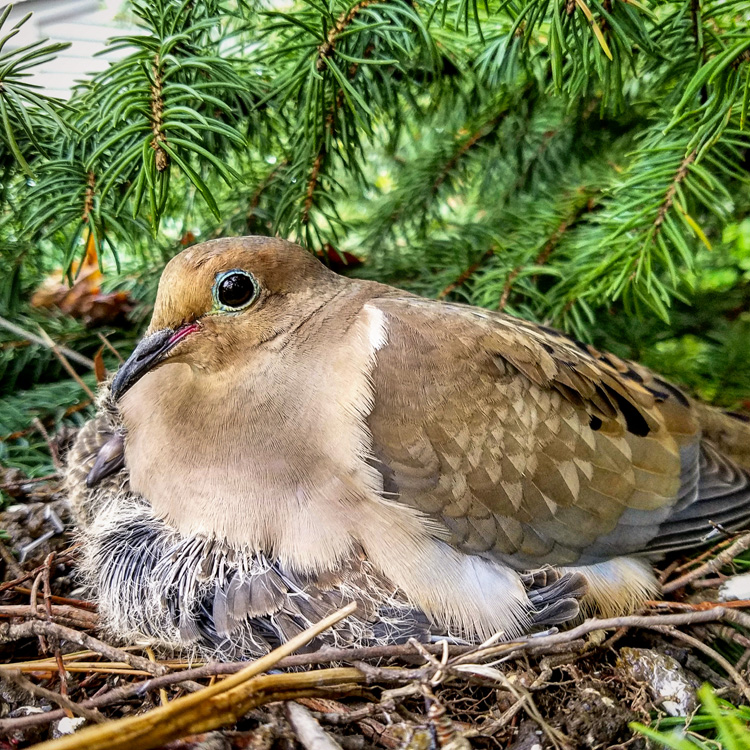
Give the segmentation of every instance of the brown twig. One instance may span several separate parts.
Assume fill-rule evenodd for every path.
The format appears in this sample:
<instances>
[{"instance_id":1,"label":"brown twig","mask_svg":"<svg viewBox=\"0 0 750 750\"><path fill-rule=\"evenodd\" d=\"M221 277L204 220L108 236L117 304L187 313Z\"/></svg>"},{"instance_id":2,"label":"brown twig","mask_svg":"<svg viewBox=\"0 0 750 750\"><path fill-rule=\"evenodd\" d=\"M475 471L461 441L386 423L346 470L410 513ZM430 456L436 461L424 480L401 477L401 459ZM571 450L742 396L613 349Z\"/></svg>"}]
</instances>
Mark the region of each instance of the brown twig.
<instances>
[{"instance_id":1,"label":"brown twig","mask_svg":"<svg viewBox=\"0 0 750 750\"><path fill-rule=\"evenodd\" d=\"M731 663L715 650L700 640L678 630L672 627L663 627L656 630L682 641L703 653L722 667L734 681L744 696L746 701L750 702L750 686Z\"/></svg>"},{"instance_id":2,"label":"brown twig","mask_svg":"<svg viewBox=\"0 0 750 750\"><path fill-rule=\"evenodd\" d=\"M447 671L455 678L457 672L451 672L452 667L464 664L472 664L491 660L495 662L523 658L527 655L541 656L583 646L583 637L594 631L628 628L655 629L724 621L750 629L750 615L721 605L707 610L692 610L681 614L646 616L638 615L588 620L571 630L499 644L478 650L468 646L451 646L450 651L454 656L446 665ZM212 663L192 669L170 672L145 680L118 687L80 703L86 708L97 708L122 702L171 685L181 684L191 691L199 687L194 681L212 676L235 674L248 667L246 663ZM310 654L295 654L278 660L274 665L277 669L364 659L380 659L392 657L414 657L413 647L405 645L366 647L354 649L326 647ZM357 661L357 666L362 679L372 682L382 680L407 686L415 680L421 681L430 677L436 666L429 665L414 669L376 667ZM0 733L20 730L49 723L62 717L62 712L52 711L48 713L0 720ZM441 654L443 650L442 644L427 644L422 647L431 653ZM116 650L113 661L124 662L122 651ZM102 648L90 649L102 654ZM28 629L19 637L29 636ZM0 642L4 632L0 625ZM301 698L301 694L294 694L293 699ZM462 674L460 679L467 679L468 674Z\"/></svg>"},{"instance_id":3,"label":"brown twig","mask_svg":"<svg viewBox=\"0 0 750 750\"><path fill-rule=\"evenodd\" d=\"M322 168L328 153L326 144L328 140L325 135L326 130L333 137L335 133L335 115L342 106L344 99L344 91L341 87L326 116L323 133L318 151L313 161L311 172L307 183L305 197L301 219L302 224L308 224L314 200L314 193L319 181ZM354 79L359 68L359 63L352 63L347 71L349 80ZM356 8L360 8L375 2L379 2L383 0L363 0ZM367 58L372 54L373 46L369 45L362 54L363 58ZM318 64L322 63L325 68L327 55L319 57Z\"/></svg>"},{"instance_id":4,"label":"brown twig","mask_svg":"<svg viewBox=\"0 0 750 750\"><path fill-rule=\"evenodd\" d=\"M545 264L554 250L559 244L562 238L569 228L579 221L583 215L594 210L596 203L593 196L589 196L587 201L577 206L570 216L564 218L550 236L533 262L533 266L541 266ZM512 269L507 278L503 288L497 309L501 312L505 307L509 299L515 279L524 268L523 263Z\"/></svg>"},{"instance_id":5,"label":"brown twig","mask_svg":"<svg viewBox=\"0 0 750 750\"><path fill-rule=\"evenodd\" d=\"M40 326L39 328L42 338L46 340L48 346L63 366L63 367L89 397L93 402L96 396L76 372L70 364L66 356L62 351L52 340L46 332Z\"/></svg>"},{"instance_id":6,"label":"brown twig","mask_svg":"<svg viewBox=\"0 0 750 750\"><path fill-rule=\"evenodd\" d=\"M55 595L50 595L50 601L55 604L62 604L69 605L76 608L86 610L90 612L97 612L97 606L94 602ZM31 595L31 590L21 586L17 586L13 589L18 593L26 595Z\"/></svg>"},{"instance_id":7,"label":"brown twig","mask_svg":"<svg viewBox=\"0 0 750 750\"><path fill-rule=\"evenodd\" d=\"M497 309L502 312L504 309L509 299L513 285L517 276L524 267L520 265L512 269L509 274L504 285L498 305Z\"/></svg>"},{"instance_id":8,"label":"brown twig","mask_svg":"<svg viewBox=\"0 0 750 750\"><path fill-rule=\"evenodd\" d=\"M29 435L37 428L31 427L26 429L20 430L1 436L0 437L0 442L15 440ZM64 418L83 410L90 406L92 402L89 398L67 408L63 414ZM33 478L26 478L21 484L36 483L59 477L59 472L45 477ZM55 424L55 416L44 418L41 422L46 426L51 426ZM3 485L7 487L13 485Z\"/></svg>"},{"instance_id":9,"label":"brown twig","mask_svg":"<svg viewBox=\"0 0 750 750\"><path fill-rule=\"evenodd\" d=\"M59 473L63 467L59 457L59 452L57 446L44 425L37 417L33 421L33 425L42 436L44 438L54 466Z\"/></svg>"},{"instance_id":10,"label":"brown twig","mask_svg":"<svg viewBox=\"0 0 750 750\"><path fill-rule=\"evenodd\" d=\"M93 171L89 171L87 177L87 185L84 198L84 205L81 220L88 225L91 213L94 205L95 185L95 175Z\"/></svg>"},{"instance_id":11,"label":"brown twig","mask_svg":"<svg viewBox=\"0 0 750 750\"><path fill-rule=\"evenodd\" d=\"M53 622L52 609L52 598L50 578L51 574L51 567L55 556L55 552L50 552L45 561L42 573L43 593L45 608L45 615L48 622ZM57 638L53 637L52 640L54 657L58 667L58 672L60 683L60 693L63 698L67 698L68 694L68 690L67 677L61 654L59 642Z\"/></svg>"},{"instance_id":12,"label":"brown twig","mask_svg":"<svg viewBox=\"0 0 750 750\"><path fill-rule=\"evenodd\" d=\"M660 585L663 585L670 576L678 569L679 565L679 560L675 558L669 565L659 572L658 578Z\"/></svg>"},{"instance_id":13,"label":"brown twig","mask_svg":"<svg viewBox=\"0 0 750 750\"><path fill-rule=\"evenodd\" d=\"M154 664L147 659L131 654L97 639L87 634L62 625L44 620L31 620L26 622L17 624L0 623L0 644L13 642L40 635L56 637L101 654L113 661L122 661L133 667L154 675L162 675L169 670L160 664Z\"/></svg>"},{"instance_id":14,"label":"brown twig","mask_svg":"<svg viewBox=\"0 0 750 750\"><path fill-rule=\"evenodd\" d=\"M653 609L671 609L685 611L702 611L719 608L734 609L742 609L750 607L750 600L736 600L724 602L720 602L706 601L693 603L683 602L657 601L648 600L643 605Z\"/></svg>"},{"instance_id":15,"label":"brown twig","mask_svg":"<svg viewBox=\"0 0 750 750\"><path fill-rule=\"evenodd\" d=\"M93 361L64 346L58 346L46 335L46 339L29 332L0 316L0 327L4 328L22 339L32 342L47 348L55 348L67 358L92 370L94 369L94 365Z\"/></svg>"},{"instance_id":16,"label":"brown twig","mask_svg":"<svg viewBox=\"0 0 750 750\"><path fill-rule=\"evenodd\" d=\"M159 54L155 53L152 65L153 82L151 86L150 96L151 122L153 137L150 145L154 150L156 167L159 172L163 172L168 168L170 163L169 156L163 147L167 140L163 130L164 101L162 87L162 66Z\"/></svg>"},{"instance_id":17,"label":"brown twig","mask_svg":"<svg viewBox=\"0 0 750 750\"><path fill-rule=\"evenodd\" d=\"M340 702L327 699L320 699L314 698L300 699L299 703L312 710L315 717L327 724L335 726L343 726L359 722L365 719L395 711L397 705L391 697L382 699L377 703L368 704L360 708L352 708Z\"/></svg>"},{"instance_id":18,"label":"brown twig","mask_svg":"<svg viewBox=\"0 0 750 750\"><path fill-rule=\"evenodd\" d=\"M52 702L60 706L65 713L81 716L96 723L104 723L107 719L98 711L84 706L71 700L66 696L36 685L16 671L1 671L0 680L5 680L14 683L30 694Z\"/></svg>"},{"instance_id":19,"label":"brown twig","mask_svg":"<svg viewBox=\"0 0 750 750\"><path fill-rule=\"evenodd\" d=\"M320 174L327 155L327 139L325 133L329 132L333 135L335 128L335 114L343 105L344 93L343 88L338 90L336 98L326 116L324 130L318 150L313 160L310 175L307 182L303 207L300 222L306 225L309 221L314 199L314 194L320 179ZM327 60L333 55L338 37L354 19L359 11L367 6L383 0L361 0L346 12L341 15L329 31L325 42L318 47L318 58L316 62L316 68L320 73L328 66ZM350 80L354 78L359 67L359 63L353 63L348 69L348 76ZM363 57L369 57L372 51L371 45L363 52Z\"/></svg>"},{"instance_id":20,"label":"brown twig","mask_svg":"<svg viewBox=\"0 0 750 750\"><path fill-rule=\"evenodd\" d=\"M459 287L466 283L483 264L490 257L494 254L496 247L491 245L483 254L480 258L465 269L454 281L449 284L437 295L437 299L442 299Z\"/></svg>"},{"instance_id":21,"label":"brown twig","mask_svg":"<svg viewBox=\"0 0 750 750\"><path fill-rule=\"evenodd\" d=\"M664 584L662 588L663 593L670 593L684 587L689 583L708 574L714 573L727 564L731 562L733 558L750 548L750 533L746 533L741 536L728 547L711 560L690 571L675 579Z\"/></svg>"},{"instance_id":22,"label":"brown twig","mask_svg":"<svg viewBox=\"0 0 750 750\"><path fill-rule=\"evenodd\" d=\"M674 202L674 198L678 187L685 180L689 173L689 168L695 159L697 154L697 150L694 150L684 158L679 167L666 193L653 224L656 231L660 231L661 226L665 220L667 214Z\"/></svg>"},{"instance_id":23,"label":"brown twig","mask_svg":"<svg viewBox=\"0 0 750 750\"><path fill-rule=\"evenodd\" d=\"M52 605L51 614L54 622L58 622L67 626L85 629L95 629L98 625L98 619L94 613L67 605ZM0 605L0 617L9 618L35 618L41 616L34 605Z\"/></svg>"},{"instance_id":24,"label":"brown twig","mask_svg":"<svg viewBox=\"0 0 750 750\"><path fill-rule=\"evenodd\" d=\"M136 746L141 750L149 750L186 735L208 731L237 721L252 708L272 700L290 700L328 684L354 684L362 677L355 669L332 669L316 672L268 675L259 677L264 672L274 667L280 659L305 645L322 632L356 611L356 603L351 603L282 645L269 654L248 665L238 673L220 682L156 708L144 714L111 721L102 726L90 727L77 732L74 737L64 737L38 746L38 750L79 750L82 746L90 750L128 750Z\"/></svg>"},{"instance_id":25,"label":"brown twig","mask_svg":"<svg viewBox=\"0 0 750 750\"><path fill-rule=\"evenodd\" d=\"M99 332L97 334L99 338L102 342L110 351L117 359L121 363L125 362L123 358L115 347L111 343L103 333Z\"/></svg>"},{"instance_id":26,"label":"brown twig","mask_svg":"<svg viewBox=\"0 0 750 750\"><path fill-rule=\"evenodd\" d=\"M493 117L462 142L460 146L451 157L443 166L440 172L433 183L431 193L435 195L446 179L451 170L454 169L459 160L482 139L491 134L496 128L509 114L511 110L509 109L501 112Z\"/></svg>"},{"instance_id":27,"label":"brown twig","mask_svg":"<svg viewBox=\"0 0 750 750\"><path fill-rule=\"evenodd\" d=\"M723 539L719 542L696 557L689 560L675 568L674 572L679 573L692 568L706 559L715 555L721 550L733 543L742 534L738 534L728 539Z\"/></svg>"},{"instance_id":28,"label":"brown twig","mask_svg":"<svg viewBox=\"0 0 750 750\"><path fill-rule=\"evenodd\" d=\"M337 40L340 35L349 25L360 11L366 7L382 0L361 0L347 11L341 14L334 25L329 30L327 36L326 41L318 47L318 59L316 62L316 68L320 73L326 68L326 59L331 57L334 53Z\"/></svg>"},{"instance_id":29,"label":"brown twig","mask_svg":"<svg viewBox=\"0 0 750 750\"><path fill-rule=\"evenodd\" d=\"M0 585L0 593L15 587L24 582L38 575L44 569L44 564L34 569ZM75 544L62 553L58 558L58 563L69 563L73 559L74 553L78 548L80 544Z\"/></svg>"},{"instance_id":30,"label":"brown twig","mask_svg":"<svg viewBox=\"0 0 750 750\"><path fill-rule=\"evenodd\" d=\"M525 707L528 693L519 699L496 719L488 719L485 723L474 729L464 732L464 737L468 738L493 736L506 727L507 725L520 710Z\"/></svg>"},{"instance_id":31,"label":"brown twig","mask_svg":"<svg viewBox=\"0 0 750 750\"><path fill-rule=\"evenodd\" d=\"M676 626L719 621L723 619L734 621L739 613L722 606L711 609L673 615L630 615L603 619L592 618L569 630L559 633L502 644L456 658L451 665L492 657L503 660L522 652L527 652L535 648L539 650L578 639L598 630L617 629L627 627L649 629L666 626Z\"/></svg>"},{"instance_id":32,"label":"brown twig","mask_svg":"<svg viewBox=\"0 0 750 750\"><path fill-rule=\"evenodd\" d=\"M314 193L318 183L323 162L326 154L325 140L324 138L321 146L314 160L306 189L305 199L301 218L301 222L306 225L308 222L314 199Z\"/></svg>"},{"instance_id":33,"label":"brown twig","mask_svg":"<svg viewBox=\"0 0 750 750\"><path fill-rule=\"evenodd\" d=\"M11 550L10 551L1 538L0 540L0 556L5 564L7 571L13 576L18 577L24 575L22 568L18 563Z\"/></svg>"},{"instance_id":34,"label":"brown twig","mask_svg":"<svg viewBox=\"0 0 750 750\"><path fill-rule=\"evenodd\" d=\"M363 661L357 660L350 661L366 677L365 682L369 684L386 683L396 680L400 682L407 681L421 681L427 678L428 672L423 668L411 669L399 668L398 670L388 667L380 667L371 665Z\"/></svg>"}]
</instances>

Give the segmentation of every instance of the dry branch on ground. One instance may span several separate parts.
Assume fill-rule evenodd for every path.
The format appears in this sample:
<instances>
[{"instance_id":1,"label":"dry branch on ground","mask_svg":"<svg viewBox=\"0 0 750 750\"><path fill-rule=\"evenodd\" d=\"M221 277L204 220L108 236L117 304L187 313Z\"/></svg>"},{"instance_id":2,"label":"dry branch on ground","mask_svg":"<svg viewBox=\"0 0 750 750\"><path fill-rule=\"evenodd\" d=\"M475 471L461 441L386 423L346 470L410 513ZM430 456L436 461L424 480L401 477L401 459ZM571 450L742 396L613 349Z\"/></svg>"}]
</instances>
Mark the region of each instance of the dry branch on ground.
<instances>
[{"instance_id":1,"label":"dry branch on ground","mask_svg":"<svg viewBox=\"0 0 750 750\"><path fill-rule=\"evenodd\" d=\"M5 573L0 591L0 748L23 748L41 742L47 750L216 747L264 749L301 747L305 750L422 750L467 750L468 746L520 750L536 745L549 748L647 747L629 727L631 721L652 722L653 716L675 711L680 699L694 708L696 687L706 680L731 699L750 704L745 658L735 665L713 640L728 641L750 653L750 615L743 610L750 602L718 602L701 583L714 578L749 543L747 534L698 557L695 564L670 565L665 589L672 599L647 603L649 608L632 616L587 620L564 631L551 630L511 642L493 641L477 647L417 643L352 649L326 647L311 653L293 652L313 635L309 632L255 663L192 663L179 654L156 653L145 647L116 643L98 631L95 607L76 590L74 545L68 532L48 537L22 565L11 555L44 534L44 494L37 483L23 511L14 505L0 520L10 532L3 557ZM665 674L687 694L678 699L660 688ZM49 478L47 502L60 503L55 478ZM692 586L701 598L693 601Z\"/></svg>"}]
</instances>

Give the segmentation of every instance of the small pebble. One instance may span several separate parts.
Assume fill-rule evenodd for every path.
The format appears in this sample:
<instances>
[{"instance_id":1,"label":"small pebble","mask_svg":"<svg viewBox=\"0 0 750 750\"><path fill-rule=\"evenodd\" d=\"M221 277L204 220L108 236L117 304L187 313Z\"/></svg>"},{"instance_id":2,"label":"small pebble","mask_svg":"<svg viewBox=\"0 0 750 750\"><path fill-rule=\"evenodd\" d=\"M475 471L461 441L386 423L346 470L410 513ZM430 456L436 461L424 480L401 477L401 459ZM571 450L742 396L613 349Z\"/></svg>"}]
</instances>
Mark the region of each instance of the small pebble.
<instances>
[{"instance_id":1,"label":"small pebble","mask_svg":"<svg viewBox=\"0 0 750 750\"><path fill-rule=\"evenodd\" d=\"M54 724L53 729L53 736L55 739L59 737L72 734L86 722L86 719L82 717L64 717Z\"/></svg>"},{"instance_id":2,"label":"small pebble","mask_svg":"<svg viewBox=\"0 0 750 750\"><path fill-rule=\"evenodd\" d=\"M676 660L669 656L653 650L625 647L620 650L617 667L638 682L645 682L649 688L653 698L660 707L670 716L687 716L697 708L696 686Z\"/></svg>"},{"instance_id":3,"label":"small pebble","mask_svg":"<svg viewBox=\"0 0 750 750\"><path fill-rule=\"evenodd\" d=\"M744 573L730 578L721 585L719 589L719 601L727 601L744 600L750 599L750 573Z\"/></svg>"}]
</instances>

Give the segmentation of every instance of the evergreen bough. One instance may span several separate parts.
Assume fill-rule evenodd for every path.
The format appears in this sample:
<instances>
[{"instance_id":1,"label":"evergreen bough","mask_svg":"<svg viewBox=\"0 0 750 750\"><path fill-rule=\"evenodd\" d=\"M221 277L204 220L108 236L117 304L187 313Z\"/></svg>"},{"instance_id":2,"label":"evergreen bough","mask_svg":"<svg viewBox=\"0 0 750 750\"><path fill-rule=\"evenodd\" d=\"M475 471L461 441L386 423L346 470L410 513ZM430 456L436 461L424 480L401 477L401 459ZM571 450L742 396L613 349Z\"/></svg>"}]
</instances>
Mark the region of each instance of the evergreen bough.
<instances>
[{"instance_id":1,"label":"evergreen bough","mask_svg":"<svg viewBox=\"0 0 750 750\"><path fill-rule=\"evenodd\" d=\"M581 338L643 361L719 404L735 408L749 395L750 201L747 178L750 161L750 0L736 0L295 0L289 4L220 0L131 0L125 12L140 31L110 40L126 56L79 85L67 103L48 97L33 84L34 66L58 53L64 45L41 43L7 52L7 42L19 31L0 15L0 314L35 332L39 323L57 341L92 357L102 341L76 321L29 308L29 294L55 267L69 273L93 242L110 288L128 288L142 303L133 320L145 320L162 264L194 238L253 233L280 234L332 259L349 251L365 262L349 272L387 281L423 294L477 304L560 326ZM19 389L34 388L34 405L49 397L49 415L59 415L81 394L47 349L19 345L16 336L0 327L0 460L40 474L50 468L6 434L29 427L18 414ZM140 328L113 333L124 352Z\"/></svg>"}]
</instances>

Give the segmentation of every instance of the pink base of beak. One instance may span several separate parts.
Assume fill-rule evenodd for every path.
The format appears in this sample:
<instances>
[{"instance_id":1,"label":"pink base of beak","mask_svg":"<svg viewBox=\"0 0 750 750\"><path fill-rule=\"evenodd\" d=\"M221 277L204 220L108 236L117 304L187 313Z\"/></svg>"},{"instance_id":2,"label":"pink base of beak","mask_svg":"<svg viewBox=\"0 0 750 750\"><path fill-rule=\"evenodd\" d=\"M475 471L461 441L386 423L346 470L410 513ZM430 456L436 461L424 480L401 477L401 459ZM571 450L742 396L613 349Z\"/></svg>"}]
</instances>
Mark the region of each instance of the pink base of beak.
<instances>
[{"instance_id":1,"label":"pink base of beak","mask_svg":"<svg viewBox=\"0 0 750 750\"><path fill-rule=\"evenodd\" d=\"M177 329L173 334L168 341L168 345L171 347L179 341L192 333L199 330L200 326L198 322L194 322Z\"/></svg>"}]
</instances>

